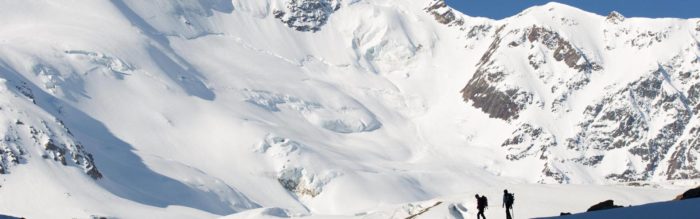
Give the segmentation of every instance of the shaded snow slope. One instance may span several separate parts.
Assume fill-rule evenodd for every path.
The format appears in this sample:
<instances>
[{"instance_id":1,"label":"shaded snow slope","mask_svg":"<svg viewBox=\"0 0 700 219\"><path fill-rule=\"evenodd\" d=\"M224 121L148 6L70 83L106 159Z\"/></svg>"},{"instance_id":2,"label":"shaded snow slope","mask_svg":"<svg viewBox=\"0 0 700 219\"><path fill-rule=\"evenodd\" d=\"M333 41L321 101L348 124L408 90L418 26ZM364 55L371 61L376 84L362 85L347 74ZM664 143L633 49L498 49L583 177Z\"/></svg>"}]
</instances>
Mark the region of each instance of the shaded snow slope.
<instances>
[{"instance_id":1,"label":"shaded snow slope","mask_svg":"<svg viewBox=\"0 0 700 219\"><path fill-rule=\"evenodd\" d=\"M700 20L628 18L614 12L606 18L557 3L536 6L510 18L495 20L465 16L438 1L360 0L218 0L136 1L128 0L56 2L37 0L0 3L0 167L0 212L34 218L59 217L177 218L258 217L404 217L442 200L426 217L473 215L473 193L486 193L496 203L503 187L513 188L520 200L537 200L542 193L562 194L541 201L571 208L606 197L634 204L663 200L683 187L693 185L699 176L698 107L700 95ZM524 203L521 215L536 216L550 214L550 209ZM563 194L579 193L582 198L565 202Z\"/></svg>"},{"instance_id":2,"label":"shaded snow slope","mask_svg":"<svg viewBox=\"0 0 700 219\"><path fill-rule=\"evenodd\" d=\"M691 215L698 215L700 211L697 206L700 202L698 199L688 199L690 200L677 201L673 201L654 203L636 206L632 206L623 208L592 212L577 214L561 217L555 217L558 218L565 218L569 219L584 218L638 218L642 219L647 218L651 219L654 218L688 218L693 216Z\"/></svg>"}]
</instances>

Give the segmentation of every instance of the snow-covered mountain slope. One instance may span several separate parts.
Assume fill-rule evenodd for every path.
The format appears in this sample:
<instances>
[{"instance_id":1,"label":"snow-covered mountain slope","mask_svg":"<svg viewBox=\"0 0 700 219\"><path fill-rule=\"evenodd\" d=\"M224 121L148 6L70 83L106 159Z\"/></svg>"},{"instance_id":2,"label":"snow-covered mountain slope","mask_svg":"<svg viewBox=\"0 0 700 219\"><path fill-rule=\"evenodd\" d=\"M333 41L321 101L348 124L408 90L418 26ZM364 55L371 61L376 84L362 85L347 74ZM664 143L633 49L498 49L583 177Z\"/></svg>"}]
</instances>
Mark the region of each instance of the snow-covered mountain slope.
<instances>
[{"instance_id":1,"label":"snow-covered mountain slope","mask_svg":"<svg viewBox=\"0 0 700 219\"><path fill-rule=\"evenodd\" d=\"M471 196L480 192L496 198L504 187L512 188L523 202L524 216L552 215L551 210L534 201L544 193L560 195L542 199L566 207L585 205L605 197L637 204L665 199L699 177L698 108L700 91L700 20L627 18L615 12L603 17L557 3L536 6L504 20L469 17L447 7L442 1L356 0L207 0L147 1L129 0L57 2L34 0L0 3L0 102L2 141L0 145L0 213L38 218L103 216L125 218L157 217L192 218L290 216L351 216L402 217L442 199L437 208L457 207L473 215ZM607 186L621 183L654 187ZM574 201L565 196L574 192L582 196Z\"/></svg>"},{"instance_id":2,"label":"snow-covered mountain slope","mask_svg":"<svg viewBox=\"0 0 700 219\"><path fill-rule=\"evenodd\" d=\"M673 194L664 194L657 188L628 188L617 186L566 185L553 185L511 185L510 191L517 191L516 195L513 213L515 218L553 217L563 212L578 213L584 212L592 205L615 196L615 204L629 206L643 206L653 199L665 202L673 198ZM473 197L476 192L488 196L489 207L485 211L485 217L490 218L506 218L505 209L501 207L499 198L502 192L494 189L488 189L488 193L467 188L465 193L456 193L432 199L415 202L390 205L388 204L374 208L368 211L351 214L338 215L320 214L298 216L288 210L273 207L250 210L223 217L221 219L277 218L307 218L311 219L322 218L348 218L359 219L363 218L372 219L394 218L399 219L409 218L422 219L438 218L453 219L476 218L476 201ZM687 216L689 212L694 212L698 210L685 205L674 215ZM653 209L662 209L669 206L652 204L658 206Z\"/></svg>"},{"instance_id":3,"label":"snow-covered mountain slope","mask_svg":"<svg viewBox=\"0 0 700 219\"><path fill-rule=\"evenodd\" d=\"M493 118L505 120L516 127L512 136L501 145L508 151L507 158L518 163L540 163L542 172L540 182L628 181L697 178L697 150L689 149L697 146L689 142L696 138L691 130L697 115L697 101L698 49L696 23L685 20L667 19L624 18L618 12L603 17L564 6L547 5L527 10L496 25L493 41L478 63L475 73L463 90L464 99Z\"/></svg>"},{"instance_id":4,"label":"snow-covered mountain slope","mask_svg":"<svg viewBox=\"0 0 700 219\"><path fill-rule=\"evenodd\" d=\"M637 205L624 206L621 208L588 212L583 212L587 209L580 207L574 212L563 211L560 213L573 213L573 215L545 217L537 217L540 218L563 218L567 219L590 218L636 218L645 219L668 218L692 218L693 215L697 215L700 211L697 207L700 199L690 199L681 201L668 201ZM436 200L431 200L420 203L416 203L403 206L397 210L391 211L378 211L367 214L363 214L352 216L335 216L320 215L300 217L309 219L320 218L430 218L476 218L467 209L463 203L448 203ZM228 219L259 218L270 219L281 218L288 218L288 213L281 209L269 208L252 210L222 218ZM485 214L490 218L494 217L499 218L505 217L505 215L491 213L495 210L487 210ZM547 206L553 212L559 209L559 205L555 205ZM497 211L501 211L504 209L498 208Z\"/></svg>"}]
</instances>

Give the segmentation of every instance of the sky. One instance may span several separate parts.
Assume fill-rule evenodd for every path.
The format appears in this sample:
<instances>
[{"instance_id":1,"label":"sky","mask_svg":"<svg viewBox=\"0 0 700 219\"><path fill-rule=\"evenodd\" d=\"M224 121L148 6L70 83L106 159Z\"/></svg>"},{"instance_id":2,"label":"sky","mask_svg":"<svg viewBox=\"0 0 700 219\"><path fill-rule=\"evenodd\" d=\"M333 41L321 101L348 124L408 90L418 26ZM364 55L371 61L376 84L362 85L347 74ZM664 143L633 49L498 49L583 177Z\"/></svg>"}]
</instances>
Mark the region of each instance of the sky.
<instances>
[{"instance_id":1,"label":"sky","mask_svg":"<svg viewBox=\"0 0 700 219\"><path fill-rule=\"evenodd\" d=\"M606 15L611 11L615 10L627 17L649 17L656 18L663 17L686 18L700 18L700 0L555 0L558 2L576 7L591 12L602 15ZM481 17L487 17L495 19L500 19L514 15L532 6L545 4L552 0L445 0L450 6L470 16Z\"/></svg>"}]
</instances>

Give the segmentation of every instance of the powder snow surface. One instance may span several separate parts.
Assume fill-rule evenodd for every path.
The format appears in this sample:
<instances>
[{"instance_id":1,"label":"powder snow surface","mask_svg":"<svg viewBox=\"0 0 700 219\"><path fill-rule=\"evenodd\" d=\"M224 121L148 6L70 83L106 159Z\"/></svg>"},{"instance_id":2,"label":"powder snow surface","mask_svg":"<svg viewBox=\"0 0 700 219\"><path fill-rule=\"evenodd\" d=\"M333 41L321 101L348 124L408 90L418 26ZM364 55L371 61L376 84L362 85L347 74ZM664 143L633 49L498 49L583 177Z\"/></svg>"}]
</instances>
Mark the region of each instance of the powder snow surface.
<instances>
[{"instance_id":1,"label":"powder snow surface","mask_svg":"<svg viewBox=\"0 0 700 219\"><path fill-rule=\"evenodd\" d=\"M515 213L517 218L557 215L561 212L581 212L593 204L609 199L626 206L669 200L697 181L655 181L642 188L604 182L598 169L570 173L581 177L567 185L537 183L543 167L534 161L510 162L500 144L517 128L515 124L492 118L463 101L460 91L476 71L475 66L492 40L466 39L467 31L439 23L425 10L433 1L372 0L322 1L341 9L323 11L332 13L318 31L298 31L274 16L276 11L286 12L285 17L304 13L288 8L288 1L277 0L67 1L32 0L0 2L0 103L2 119L2 133L28 141L32 138L22 127L46 127L46 135L64 143L78 142L90 153L103 177L96 180L85 174L79 163L65 166L45 156L41 146L26 145L24 159L0 176L0 213L31 218L87 218L91 216L127 218L404 218L442 201L418 218L474 218L476 193L489 196L488 218L505 216L499 200L505 187L516 194ZM553 2L527 10L516 16L497 21L457 14L470 25L487 24L526 27L536 23L564 31L596 61L610 60L608 56L637 57L633 50L610 52L591 50L620 42L603 41L600 27L606 18ZM628 18L628 25L668 26L675 35L663 47L654 47L655 57L640 56L640 60L665 59L699 34L693 31L696 20ZM596 97L578 94L568 103L574 111L552 119L533 109L522 114L563 135L571 134L572 121L579 118L581 110ZM594 92L616 83L626 83L655 66L630 66L631 60L625 66L606 63L606 74L599 74L587 92ZM628 164L611 157L600 168L614 170ZM530 89L550 89L525 76L520 80ZM564 14L579 24L576 28L560 24L562 20L549 18ZM564 65L559 63L550 68L555 72ZM504 56L499 62L511 62Z\"/></svg>"}]
</instances>

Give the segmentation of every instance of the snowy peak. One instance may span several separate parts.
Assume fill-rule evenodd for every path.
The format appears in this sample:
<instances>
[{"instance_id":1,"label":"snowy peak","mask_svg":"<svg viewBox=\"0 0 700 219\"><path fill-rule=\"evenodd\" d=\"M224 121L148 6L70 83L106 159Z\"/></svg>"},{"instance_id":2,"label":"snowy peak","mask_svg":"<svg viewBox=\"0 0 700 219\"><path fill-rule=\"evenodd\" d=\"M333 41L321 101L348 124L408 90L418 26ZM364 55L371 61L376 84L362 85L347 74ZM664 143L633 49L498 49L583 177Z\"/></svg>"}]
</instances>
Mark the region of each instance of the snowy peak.
<instances>
[{"instance_id":1,"label":"snowy peak","mask_svg":"<svg viewBox=\"0 0 700 219\"><path fill-rule=\"evenodd\" d=\"M623 15L616 11L613 11L609 13L607 17L606 15L606 21L611 23L614 24L618 24L624 21L625 19L625 17Z\"/></svg>"},{"instance_id":2,"label":"snowy peak","mask_svg":"<svg viewBox=\"0 0 700 219\"><path fill-rule=\"evenodd\" d=\"M533 6L522 11L514 16L503 19L502 21L507 21L510 23L518 23L527 22L531 20L547 23L550 25L554 25L556 23L561 23L565 25L574 25L577 23L584 22L584 19L589 19L598 20L602 16L582 10L581 9L557 2L550 2L543 5Z\"/></svg>"},{"instance_id":3,"label":"snowy peak","mask_svg":"<svg viewBox=\"0 0 700 219\"><path fill-rule=\"evenodd\" d=\"M459 15L455 13L453 9L448 6L444 0L437 0L433 2L424 10L434 16L435 20L440 23L445 24L450 26L455 25L460 26L464 25L464 18L458 18Z\"/></svg>"},{"instance_id":4,"label":"snowy peak","mask_svg":"<svg viewBox=\"0 0 700 219\"><path fill-rule=\"evenodd\" d=\"M610 151L628 150L617 154L626 154L627 163L616 163L615 167L628 166L612 172L594 171L605 174L604 179L615 181L634 181L676 179L683 179L695 173L675 174L681 169L674 159L669 159L668 154L675 150L687 155L685 146L676 149L679 140L684 138L686 125L695 120L684 99L690 96L687 85L695 83L689 76L700 70L694 61L698 50L694 36L687 31L688 20L627 19L614 11L605 20L609 25L604 25L602 17L560 4L554 3L528 9L517 16L499 21L502 25L494 31L492 40L476 66L474 74L462 90L464 101L491 117L502 119L519 127L500 145L509 151L507 157L517 163L525 157L540 161L543 165L540 182L570 183L580 181L567 173L580 171L564 166L579 165L592 169L615 163L606 158ZM565 118L569 121L579 121L577 134L559 131L564 127L571 127L571 123L547 119L542 117ZM602 87L604 96L591 97L591 92L599 93ZM599 111L614 110L602 117ZM583 112L586 117L580 118L578 112ZM645 26L636 21L645 20ZM692 73L680 76L687 71Z\"/></svg>"}]
</instances>

